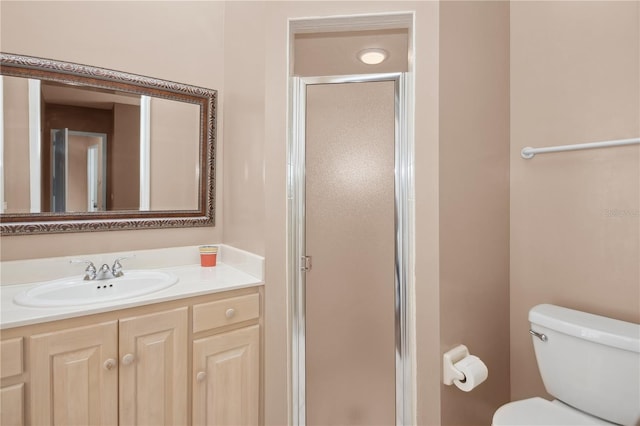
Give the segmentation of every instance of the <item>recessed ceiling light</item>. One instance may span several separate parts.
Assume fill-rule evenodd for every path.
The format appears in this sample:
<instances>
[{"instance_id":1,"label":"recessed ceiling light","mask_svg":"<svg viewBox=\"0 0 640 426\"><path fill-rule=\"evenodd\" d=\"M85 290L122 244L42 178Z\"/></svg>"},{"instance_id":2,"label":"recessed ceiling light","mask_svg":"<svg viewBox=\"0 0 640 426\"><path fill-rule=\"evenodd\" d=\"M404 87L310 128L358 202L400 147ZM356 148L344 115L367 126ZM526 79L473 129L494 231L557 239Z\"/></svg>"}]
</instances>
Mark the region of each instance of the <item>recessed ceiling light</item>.
<instances>
[{"instance_id":1,"label":"recessed ceiling light","mask_svg":"<svg viewBox=\"0 0 640 426\"><path fill-rule=\"evenodd\" d=\"M366 49L359 52L357 56L360 61L366 64L370 65L374 65L379 64L386 60L388 56L388 52L382 49L374 48Z\"/></svg>"}]
</instances>

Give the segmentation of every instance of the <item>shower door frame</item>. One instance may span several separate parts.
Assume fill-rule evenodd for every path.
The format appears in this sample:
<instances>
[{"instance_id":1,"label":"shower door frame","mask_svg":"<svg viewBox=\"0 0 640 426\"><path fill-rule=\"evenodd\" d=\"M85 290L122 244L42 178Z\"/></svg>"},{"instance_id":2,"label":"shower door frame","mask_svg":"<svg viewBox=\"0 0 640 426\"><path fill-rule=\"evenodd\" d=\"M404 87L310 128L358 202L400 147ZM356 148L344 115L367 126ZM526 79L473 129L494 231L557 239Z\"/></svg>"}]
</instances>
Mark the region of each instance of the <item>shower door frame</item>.
<instances>
[{"instance_id":1,"label":"shower door frame","mask_svg":"<svg viewBox=\"0 0 640 426\"><path fill-rule=\"evenodd\" d=\"M395 326L395 398L396 426L415 424L416 418L415 344L414 285L414 198L414 192L413 81L410 73L392 73L313 77L291 77L291 132L287 149L288 170L287 174L288 230L287 256L291 322L291 417L293 425L306 426L306 358L305 353L306 301L304 261L306 243L305 236L305 194L306 90L308 85L393 81L395 88L395 100L394 163L395 167L394 188L395 224L394 308Z\"/></svg>"}]
</instances>

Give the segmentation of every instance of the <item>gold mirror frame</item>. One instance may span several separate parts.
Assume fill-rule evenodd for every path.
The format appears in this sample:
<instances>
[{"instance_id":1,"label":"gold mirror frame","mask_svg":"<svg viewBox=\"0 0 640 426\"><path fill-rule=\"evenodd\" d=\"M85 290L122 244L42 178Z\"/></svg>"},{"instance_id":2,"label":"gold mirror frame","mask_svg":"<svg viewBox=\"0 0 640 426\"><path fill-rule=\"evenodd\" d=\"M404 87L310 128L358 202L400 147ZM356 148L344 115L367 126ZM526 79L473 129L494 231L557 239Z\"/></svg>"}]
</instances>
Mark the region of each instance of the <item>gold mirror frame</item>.
<instances>
[{"instance_id":1,"label":"gold mirror frame","mask_svg":"<svg viewBox=\"0 0 640 426\"><path fill-rule=\"evenodd\" d=\"M0 214L0 235L27 235L48 233L87 232L98 231L213 226L215 217L215 164L217 91L209 89L117 71L74 63L0 52L0 74L10 76L45 80L104 89L114 89L133 94L144 95L200 105L199 149L200 155L199 197L197 210L138 211L114 211L71 213L36 213Z\"/></svg>"}]
</instances>

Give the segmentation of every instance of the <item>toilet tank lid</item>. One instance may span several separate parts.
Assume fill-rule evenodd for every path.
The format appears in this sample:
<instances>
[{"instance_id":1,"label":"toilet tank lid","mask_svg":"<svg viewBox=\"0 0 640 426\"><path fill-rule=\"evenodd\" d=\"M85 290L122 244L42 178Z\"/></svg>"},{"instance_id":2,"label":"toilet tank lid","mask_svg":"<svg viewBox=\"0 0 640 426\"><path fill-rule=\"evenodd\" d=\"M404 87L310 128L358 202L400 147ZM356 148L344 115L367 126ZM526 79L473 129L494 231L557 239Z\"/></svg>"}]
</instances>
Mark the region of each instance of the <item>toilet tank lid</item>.
<instances>
[{"instance_id":1,"label":"toilet tank lid","mask_svg":"<svg viewBox=\"0 0 640 426\"><path fill-rule=\"evenodd\" d=\"M536 324L575 337L609 346L640 353L640 325L570 309L550 304L541 304L532 308L529 313L529 320L532 324Z\"/></svg>"}]
</instances>

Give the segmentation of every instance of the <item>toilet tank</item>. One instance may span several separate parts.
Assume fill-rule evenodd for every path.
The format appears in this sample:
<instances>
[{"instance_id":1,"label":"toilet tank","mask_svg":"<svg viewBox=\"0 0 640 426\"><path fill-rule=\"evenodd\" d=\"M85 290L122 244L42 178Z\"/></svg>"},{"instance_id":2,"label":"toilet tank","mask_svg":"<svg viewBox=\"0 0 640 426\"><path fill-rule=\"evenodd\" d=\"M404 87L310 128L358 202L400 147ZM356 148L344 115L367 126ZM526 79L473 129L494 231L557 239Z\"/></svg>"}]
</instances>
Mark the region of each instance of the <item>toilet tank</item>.
<instances>
[{"instance_id":1,"label":"toilet tank","mask_svg":"<svg viewBox=\"0 0 640 426\"><path fill-rule=\"evenodd\" d=\"M532 334L537 363L547 392L559 400L575 408L613 423L631 426L640 425L640 325L547 304L542 304L531 309L529 315L532 331L546 336L546 340Z\"/></svg>"}]
</instances>

